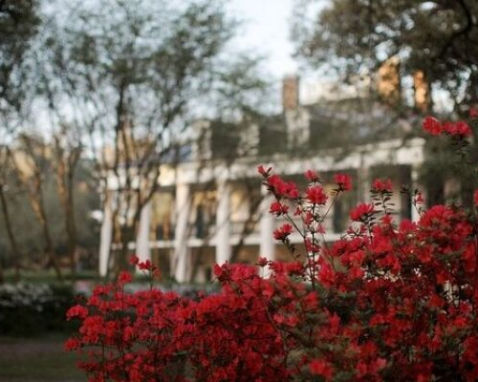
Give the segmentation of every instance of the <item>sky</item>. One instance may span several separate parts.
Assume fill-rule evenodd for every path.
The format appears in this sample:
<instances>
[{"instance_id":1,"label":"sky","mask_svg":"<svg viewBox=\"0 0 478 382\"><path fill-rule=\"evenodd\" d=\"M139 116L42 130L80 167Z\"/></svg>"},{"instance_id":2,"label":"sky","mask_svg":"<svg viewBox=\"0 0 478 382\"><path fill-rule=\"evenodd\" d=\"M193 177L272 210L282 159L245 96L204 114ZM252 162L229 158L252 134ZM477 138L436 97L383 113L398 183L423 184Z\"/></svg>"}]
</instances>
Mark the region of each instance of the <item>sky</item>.
<instances>
[{"instance_id":1,"label":"sky","mask_svg":"<svg viewBox=\"0 0 478 382\"><path fill-rule=\"evenodd\" d=\"M244 21L239 34L233 42L241 49L247 49L259 54L266 56L264 66L268 73L276 79L280 79L285 75L297 73L298 67L291 55L293 52L293 45L289 39L290 23L294 0L231 0L228 9L232 16Z\"/></svg>"},{"instance_id":2,"label":"sky","mask_svg":"<svg viewBox=\"0 0 478 382\"><path fill-rule=\"evenodd\" d=\"M232 42L239 49L244 49L264 56L263 68L265 73L274 83L277 97L272 101L280 108L280 88L282 78L287 75L298 75L300 79L300 94L301 104L313 103L325 93L321 84L328 80L316 72L304 69L304 65L292 57L294 46L290 38L291 21L293 13L293 8L298 0L229 0L227 8L231 16L243 20L243 24L240 28L240 32ZM317 11L328 2L323 1L315 3L314 11Z\"/></svg>"},{"instance_id":3,"label":"sky","mask_svg":"<svg viewBox=\"0 0 478 382\"><path fill-rule=\"evenodd\" d=\"M298 0L229 0L227 7L231 16L244 21L238 34L232 42L240 50L244 49L265 56L263 64L264 72L275 84L276 93L273 101L276 107L280 107L280 91L281 79L286 75L296 74L300 76L300 99L303 104L315 102L321 97L330 95L327 90L327 85L331 80L313 71L304 72L299 64L292 56L294 46L289 37L294 4ZM445 105L451 104L446 95L436 91L434 96L439 107L446 109ZM328 3L326 0L316 3L316 11Z\"/></svg>"}]
</instances>

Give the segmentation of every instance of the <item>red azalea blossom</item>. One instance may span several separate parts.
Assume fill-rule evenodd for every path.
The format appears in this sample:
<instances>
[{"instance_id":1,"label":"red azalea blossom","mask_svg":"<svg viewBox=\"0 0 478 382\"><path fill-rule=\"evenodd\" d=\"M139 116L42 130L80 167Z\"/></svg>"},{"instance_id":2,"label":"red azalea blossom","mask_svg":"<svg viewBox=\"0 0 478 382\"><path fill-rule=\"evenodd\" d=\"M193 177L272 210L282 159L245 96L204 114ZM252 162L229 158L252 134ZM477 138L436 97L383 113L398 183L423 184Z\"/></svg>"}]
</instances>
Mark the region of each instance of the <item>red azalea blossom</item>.
<instances>
[{"instance_id":1,"label":"red azalea blossom","mask_svg":"<svg viewBox=\"0 0 478 382\"><path fill-rule=\"evenodd\" d=\"M259 165L257 168L258 173L264 177L267 177L270 173L272 169L270 166L267 170L263 165Z\"/></svg>"},{"instance_id":2,"label":"red azalea blossom","mask_svg":"<svg viewBox=\"0 0 478 382\"><path fill-rule=\"evenodd\" d=\"M284 224L274 232L274 237L282 242L294 257L288 262L259 258L256 265L230 264L214 265L214 276L221 288L212 294L199 293L192 298L170 291L164 292L153 285L153 275L159 271L153 263L133 258L132 263L144 270L151 279L150 288L131 293L125 290L124 283L131 280L131 274L122 273L115 284L98 286L84 303L72 307L67 313L67 320L74 319L80 323L78 332L65 343L65 349L78 352L82 359L78 366L87 374L89 381L125 381L138 382L159 380L220 382L225 381L260 381L264 382L321 380L379 381L393 379L408 381L453 380L478 381L478 296L476 244L478 227L475 214L455 206L436 205L425 211L421 208L417 221L402 220L397 226L384 208L387 199L376 193L391 192L391 184L382 180L374 182L373 204L359 204L350 214L352 220L370 224L353 224L343 237L332 243L325 243L320 233L327 217L322 208L316 208L327 199L319 185L306 189L305 197L289 198L299 189L293 184L268 173L265 183L269 190L287 201L295 210L299 223ZM416 190L411 197L414 203L422 199ZM305 239L298 246L294 246L298 237ZM473 199L478 206L478 189ZM273 214L282 207L271 209ZM295 230L300 234L289 237Z\"/></svg>"},{"instance_id":3,"label":"red azalea blossom","mask_svg":"<svg viewBox=\"0 0 478 382\"><path fill-rule=\"evenodd\" d=\"M293 199L293 200L298 198L299 196L300 195L296 185L292 182L289 182L288 185L289 187L287 193L288 198Z\"/></svg>"},{"instance_id":4,"label":"red azalea blossom","mask_svg":"<svg viewBox=\"0 0 478 382\"><path fill-rule=\"evenodd\" d=\"M432 135L436 136L441 134L443 131L443 126L436 118L429 116L427 117L426 117L423 123L423 129Z\"/></svg>"},{"instance_id":5,"label":"red azalea blossom","mask_svg":"<svg viewBox=\"0 0 478 382\"><path fill-rule=\"evenodd\" d=\"M478 108L476 107L471 107L469 110L469 116L471 119L475 119L478 118Z\"/></svg>"},{"instance_id":6,"label":"red azalea blossom","mask_svg":"<svg viewBox=\"0 0 478 382\"><path fill-rule=\"evenodd\" d=\"M284 215L288 213L289 207L277 201L275 202L273 202L270 207L269 212L270 213L276 216L279 216Z\"/></svg>"},{"instance_id":7,"label":"red azalea blossom","mask_svg":"<svg viewBox=\"0 0 478 382\"><path fill-rule=\"evenodd\" d=\"M318 186L312 186L306 189L306 196L309 201L314 204L323 205L327 204L326 203L328 198L324 190L321 186L317 185Z\"/></svg>"},{"instance_id":8,"label":"red azalea blossom","mask_svg":"<svg viewBox=\"0 0 478 382\"><path fill-rule=\"evenodd\" d=\"M361 203L363 204L360 204L356 207L350 212L350 216L353 221L361 221L365 220L369 218L373 215L374 211L374 206L371 204Z\"/></svg>"},{"instance_id":9,"label":"red azalea blossom","mask_svg":"<svg viewBox=\"0 0 478 382\"><path fill-rule=\"evenodd\" d=\"M273 234L274 238L277 240L284 240L293 232L293 228L292 225L286 223L279 228L274 231Z\"/></svg>"},{"instance_id":10,"label":"red azalea blossom","mask_svg":"<svg viewBox=\"0 0 478 382\"><path fill-rule=\"evenodd\" d=\"M372 191L379 193L390 192L392 192L393 188L393 186L391 180L389 179L381 180L383 179L375 179L372 183Z\"/></svg>"},{"instance_id":11,"label":"red azalea blossom","mask_svg":"<svg viewBox=\"0 0 478 382\"><path fill-rule=\"evenodd\" d=\"M259 257L259 258L256 264L261 267L264 267L268 265L269 264L269 260L267 258L263 257Z\"/></svg>"},{"instance_id":12,"label":"red azalea blossom","mask_svg":"<svg viewBox=\"0 0 478 382\"><path fill-rule=\"evenodd\" d=\"M421 192L417 192L414 198L414 203L417 204L423 204L424 202L423 194Z\"/></svg>"},{"instance_id":13,"label":"red azalea blossom","mask_svg":"<svg viewBox=\"0 0 478 382\"><path fill-rule=\"evenodd\" d=\"M307 170L304 175L306 179L310 182L317 182L321 179L320 178L318 174L318 173L312 170Z\"/></svg>"},{"instance_id":14,"label":"red azalea blossom","mask_svg":"<svg viewBox=\"0 0 478 382\"><path fill-rule=\"evenodd\" d=\"M118 278L118 282L123 284L128 283L132 281L132 276L129 272L123 271L119 274Z\"/></svg>"},{"instance_id":15,"label":"red azalea blossom","mask_svg":"<svg viewBox=\"0 0 478 382\"><path fill-rule=\"evenodd\" d=\"M471 129L467 123L462 121L461 121L454 123L448 122L443 125L443 130L451 136L462 138L468 137L472 135L472 133Z\"/></svg>"},{"instance_id":16,"label":"red azalea blossom","mask_svg":"<svg viewBox=\"0 0 478 382\"><path fill-rule=\"evenodd\" d=\"M68 351L72 351L77 349L81 347L81 342L76 338L70 338L65 342L64 349Z\"/></svg>"},{"instance_id":17,"label":"red azalea blossom","mask_svg":"<svg viewBox=\"0 0 478 382\"><path fill-rule=\"evenodd\" d=\"M149 271L153 269L154 267L150 260L145 260L147 261L141 262L138 264L138 268L141 270Z\"/></svg>"},{"instance_id":18,"label":"red azalea blossom","mask_svg":"<svg viewBox=\"0 0 478 382\"><path fill-rule=\"evenodd\" d=\"M330 365L325 361L321 359L317 359L310 362L309 366L311 373L315 375L319 375L325 377L326 381L331 379L333 375L333 371Z\"/></svg>"},{"instance_id":19,"label":"red azalea blossom","mask_svg":"<svg viewBox=\"0 0 478 382\"><path fill-rule=\"evenodd\" d=\"M285 198L296 199L299 195L297 187L294 182L287 182L283 180L279 175L273 174L267 180L267 184L269 189L279 198Z\"/></svg>"},{"instance_id":20,"label":"red azalea blossom","mask_svg":"<svg viewBox=\"0 0 478 382\"><path fill-rule=\"evenodd\" d=\"M348 191L352 189L352 184L350 176L346 174L336 174L334 177L335 183L339 186L339 190L342 191Z\"/></svg>"},{"instance_id":21,"label":"red azalea blossom","mask_svg":"<svg viewBox=\"0 0 478 382\"><path fill-rule=\"evenodd\" d=\"M136 255L132 255L129 261L129 263L132 265L137 265L139 263L139 259Z\"/></svg>"},{"instance_id":22,"label":"red azalea blossom","mask_svg":"<svg viewBox=\"0 0 478 382\"><path fill-rule=\"evenodd\" d=\"M71 308L68 311L66 315L68 320L76 317L82 319L86 318L88 314L88 309L85 307L80 305L76 305Z\"/></svg>"}]
</instances>

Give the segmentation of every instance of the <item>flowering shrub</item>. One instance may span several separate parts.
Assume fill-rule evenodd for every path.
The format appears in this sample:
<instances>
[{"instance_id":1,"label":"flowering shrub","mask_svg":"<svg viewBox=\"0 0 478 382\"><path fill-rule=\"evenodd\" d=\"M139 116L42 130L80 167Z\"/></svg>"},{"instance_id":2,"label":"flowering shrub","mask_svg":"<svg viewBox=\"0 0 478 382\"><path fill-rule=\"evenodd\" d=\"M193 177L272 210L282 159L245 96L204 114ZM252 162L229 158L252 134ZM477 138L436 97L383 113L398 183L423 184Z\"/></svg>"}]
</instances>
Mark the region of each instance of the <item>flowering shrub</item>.
<instances>
[{"instance_id":1,"label":"flowering shrub","mask_svg":"<svg viewBox=\"0 0 478 382\"><path fill-rule=\"evenodd\" d=\"M465 138L472 136L472 131L470 127L467 123L463 121L454 122L446 122L442 123L435 118L430 116L424 120L423 126L424 130L431 134L436 136L442 134L447 134L453 137Z\"/></svg>"},{"instance_id":2,"label":"flowering shrub","mask_svg":"<svg viewBox=\"0 0 478 382\"><path fill-rule=\"evenodd\" d=\"M417 192L411 195L412 201L421 214L419 221L393 222L390 199L392 188L390 180L380 179L372 183L372 203L358 205L350 214L352 225L342 239L330 245L323 240L325 218L335 200L352 188L350 178L344 174L335 176L336 188L330 193L325 192L319 175L313 171L306 171L307 189L300 191L294 183L284 180L270 169L259 166L259 171L267 188L275 197L269 211L286 222L273 233L291 251L292 261L283 263L260 258L256 266L223 264L215 266L215 275L222 287L220 293L193 300L153 289L132 294L124 292L124 286L132 277L124 272L115 285L99 286L86 304L71 307L67 319L78 318L82 324L78 335L68 340L66 347L84 354L86 358L80 365L88 374L90 381L331 381L477 380L478 376L478 244L476 211L467 212L462 207L437 205L423 212L421 195ZM461 140L468 139L469 131L460 124L445 127L436 120L428 120L423 127L431 132L443 132ZM301 253L289 240L294 231L303 237L305 253ZM141 263L135 258L131 261L153 277L158 270L150 263Z\"/></svg>"}]
</instances>

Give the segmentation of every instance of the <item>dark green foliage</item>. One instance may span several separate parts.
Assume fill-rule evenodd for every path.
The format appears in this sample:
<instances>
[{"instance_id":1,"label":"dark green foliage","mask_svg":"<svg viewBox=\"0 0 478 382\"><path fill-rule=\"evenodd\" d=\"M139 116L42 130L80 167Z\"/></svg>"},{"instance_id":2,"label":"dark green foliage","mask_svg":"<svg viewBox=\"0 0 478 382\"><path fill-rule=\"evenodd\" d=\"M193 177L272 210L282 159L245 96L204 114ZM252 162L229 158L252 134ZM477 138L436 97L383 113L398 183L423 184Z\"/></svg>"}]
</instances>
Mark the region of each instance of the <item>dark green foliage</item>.
<instances>
[{"instance_id":1,"label":"dark green foliage","mask_svg":"<svg viewBox=\"0 0 478 382\"><path fill-rule=\"evenodd\" d=\"M387 58L396 55L400 57L403 73L411 74L417 70L424 70L431 81L457 95L464 87L468 88L467 96L476 102L478 94L478 4L475 0L441 0L433 1L411 0L335 0L311 14L311 3L320 3L296 0L293 36L296 43L297 54L314 67L331 68L350 77L372 72Z\"/></svg>"},{"instance_id":2,"label":"dark green foliage","mask_svg":"<svg viewBox=\"0 0 478 382\"><path fill-rule=\"evenodd\" d=\"M260 126L259 154L263 156L268 156L273 155L278 153L282 153L287 150L288 141L287 140L287 132L284 120L282 116L278 116L262 122Z\"/></svg>"},{"instance_id":3,"label":"dark green foliage","mask_svg":"<svg viewBox=\"0 0 478 382\"><path fill-rule=\"evenodd\" d=\"M0 335L17 336L27 336L40 334L55 331L69 331L75 328L74 324L65 320L65 315L67 310L71 305L75 298L71 287L63 286L56 286L44 284L5 284L0 287Z\"/></svg>"},{"instance_id":4,"label":"dark green foliage","mask_svg":"<svg viewBox=\"0 0 478 382\"><path fill-rule=\"evenodd\" d=\"M237 153L240 136L239 126L236 124L217 121L213 121L211 124L212 139L211 144L214 158L229 161L233 161L237 157Z\"/></svg>"},{"instance_id":5,"label":"dark green foliage","mask_svg":"<svg viewBox=\"0 0 478 382\"><path fill-rule=\"evenodd\" d=\"M23 86L22 82L26 73L23 66L25 55L29 47L30 41L36 34L41 21L38 12L38 0L2 0L0 3L0 112L9 106L20 108L23 98L23 93L28 90Z\"/></svg>"}]
</instances>

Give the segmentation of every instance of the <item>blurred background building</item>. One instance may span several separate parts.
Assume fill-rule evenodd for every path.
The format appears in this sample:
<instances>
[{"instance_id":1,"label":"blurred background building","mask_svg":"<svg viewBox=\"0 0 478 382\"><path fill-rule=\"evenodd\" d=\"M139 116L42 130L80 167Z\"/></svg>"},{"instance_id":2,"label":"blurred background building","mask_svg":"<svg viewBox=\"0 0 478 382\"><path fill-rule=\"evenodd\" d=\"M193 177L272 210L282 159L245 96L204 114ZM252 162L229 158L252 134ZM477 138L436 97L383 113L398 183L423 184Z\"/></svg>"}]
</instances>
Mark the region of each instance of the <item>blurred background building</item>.
<instances>
[{"instance_id":1,"label":"blurred background building","mask_svg":"<svg viewBox=\"0 0 478 382\"><path fill-rule=\"evenodd\" d=\"M182 158L175 163L161 164L160 186L149 202L142 207L135 240L128 243L130 254L136 253L142 260L151 260L160 267L165 277L171 277L180 282L203 282L211 279L214 263L235 262L256 263L258 256L286 261L290 259L283 245L274 241L273 232L283 221L268 213L271 197L267 196L256 169L258 164L272 165L276 172L305 186L303 175L307 169L318 170L328 191L334 189L333 174L346 173L352 177L354 189L332 205L325 224L326 232L323 240L336 241L349 225L348 211L357 203L369 200L370 181L378 177L391 178L394 188L393 203L397 220L404 218L416 219L417 215L409 196L399 192L404 184L412 188L417 186L419 169L424 159L424 139L416 137L403 138L415 121L389 117L388 106L400 101L400 83L396 69L397 61L384 63L377 77L377 87L382 100L373 101L363 96L346 97L302 106L299 96L300 88L299 78L295 76L284 77L282 90L283 112L269 117L252 118L239 123L229 123L218 120L200 120L191 127L194 138ZM100 274L105 275L111 267L116 249L111 220L107 218L116 207L110 205L115 199L115 179L112 173L101 234ZM292 242L300 245L303 239L297 234L291 236ZM417 107L423 96L422 92L417 92Z\"/></svg>"}]
</instances>

